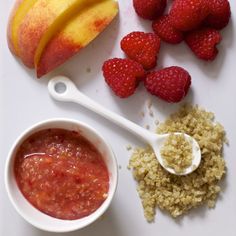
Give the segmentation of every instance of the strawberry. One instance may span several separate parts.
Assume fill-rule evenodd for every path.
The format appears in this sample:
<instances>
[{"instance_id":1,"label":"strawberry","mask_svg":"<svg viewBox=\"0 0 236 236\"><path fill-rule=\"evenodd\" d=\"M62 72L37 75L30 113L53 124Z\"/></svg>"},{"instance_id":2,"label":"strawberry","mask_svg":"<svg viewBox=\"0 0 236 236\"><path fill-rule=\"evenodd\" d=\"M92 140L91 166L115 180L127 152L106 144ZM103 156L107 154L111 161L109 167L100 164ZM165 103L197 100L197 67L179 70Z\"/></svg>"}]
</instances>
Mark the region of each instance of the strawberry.
<instances>
[{"instance_id":1,"label":"strawberry","mask_svg":"<svg viewBox=\"0 0 236 236\"><path fill-rule=\"evenodd\" d=\"M167 4L167 0L133 0L133 5L136 12L139 16L145 19L153 20L162 15L165 9Z\"/></svg>"},{"instance_id":2,"label":"strawberry","mask_svg":"<svg viewBox=\"0 0 236 236\"><path fill-rule=\"evenodd\" d=\"M190 48L195 54L198 58L205 60L214 60L216 57L218 53L218 48L217 50L216 45L220 43L221 39L221 35L220 34L217 30L210 28L203 28L191 32L186 35L185 41Z\"/></svg>"},{"instance_id":3,"label":"strawberry","mask_svg":"<svg viewBox=\"0 0 236 236\"><path fill-rule=\"evenodd\" d=\"M153 33L136 32L132 32L123 38L121 42L121 48L126 54L129 58L136 61L142 65L146 70L151 69L155 67L157 63L157 54L159 53L160 47L160 38L156 35Z\"/></svg>"},{"instance_id":4,"label":"strawberry","mask_svg":"<svg viewBox=\"0 0 236 236\"><path fill-rule=\"evenodd\" d=\"M138 63L129 59L123 59L116 58L105 61L102 68L104 77L106 82L114 92L116 95L122 98L126 98L132 95L135 91L139 83L139 81L145 77L145 72L142 66Z\"/></svg>"},{"instance_id":5,"label":"strawberry","mask_svg":"<svg viewBox=\"0 0 236 236\"><path fill-rule=\"evenodd\" d=\"M207 0L174 0L169 14L173 25L175 28L181 31L187 31L192 30L198 27L209 14L209 8L207 2Z\"/></svg>"},{"instance_id":6,"label":"strawberry","mask_svg":"<svg viewBox=\"0 0 236 236\"><path fill-rule=\"evenodd\" d=\"M170 19L168 15L165 15L160 17L157 20L153 21L152 27L155 33L164 41L171 44L177 44L183 41L183 33L180 31L175 29L172 25Z\"/></svg>"},{"instance_id":7,"label":"strawberry","mask_svg":"<svg viewBox=\"0 0 236 236\"><path fill-rule=\"evenodd\" d=\"M176 103L181 101L187 94L189 90L191 83L191 77L187 71L180 67L174 66L157 71L151 72L151 73L147 75L146 79L144 80L144 84L146 88L151 94L156 96L170 103Z\"/></svg>"},{"instance_id":8,"label":"strawberry","mask_svg":"<svg viewBox=\"0 0 236 236\"><path fill-rule=\"evenodd\" d=\"M230 19L231 14L230 5L228 0L207 0L210 11L210 15L206 18L205 23L206 26L214 28L219 30L225 27L228 23Z\"/></svg>"}]
</instances>

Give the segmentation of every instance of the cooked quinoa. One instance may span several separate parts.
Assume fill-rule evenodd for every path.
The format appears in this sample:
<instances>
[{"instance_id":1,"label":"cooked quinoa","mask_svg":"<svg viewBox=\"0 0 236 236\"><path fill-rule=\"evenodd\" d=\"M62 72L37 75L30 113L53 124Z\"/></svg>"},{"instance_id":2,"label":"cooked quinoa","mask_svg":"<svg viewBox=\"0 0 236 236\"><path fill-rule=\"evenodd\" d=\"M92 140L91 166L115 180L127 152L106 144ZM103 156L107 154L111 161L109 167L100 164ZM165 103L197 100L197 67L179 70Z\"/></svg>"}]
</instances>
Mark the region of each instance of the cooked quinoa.
<instances>
[{"instance_id":1,"label":"cooked quinoa","mask_svg":"<svg viewBox=\"0 0 236 236\"><path fill-rule=\"evenodd\" d=\"M157 161L153 150L149 147L135 149L130 160L129 166L133 171L133 177L137 180L138 186L137 190L142 201L145 216L148 221L153 221L156 207L169 212L173 217L177 217L187 212L191 209L199 206L205 204L210 208L214 207L218 196L221 190L219 183L226 171L225 162L222 155L222 151L225 139L225 132L222 125L214 122L214 114L206 111L196 106L184 106L176 113L172 115L163 123L158 126L157 133L161 134L175 132L182 132L194 137L198 142L200 146L202 155L202 160L198 169L194 172L186 176L179 176L173 175L164 170Z\"/></svg>"},{"instance_id":2,"label":"cooked quinoa","mask_svg":"<svg viewBox=\"0 0 236 236\"><path fill-rule=\"evenodd\" d=\"M184 172L187 168L191 166L193 159L192 146L190 142L185 138L184 134L177 135L173 134L171 134L164 143L162 148L160 152L164 162L164 166L174 169L176 173L184 173Z\"/></svg>"}]
</instances>

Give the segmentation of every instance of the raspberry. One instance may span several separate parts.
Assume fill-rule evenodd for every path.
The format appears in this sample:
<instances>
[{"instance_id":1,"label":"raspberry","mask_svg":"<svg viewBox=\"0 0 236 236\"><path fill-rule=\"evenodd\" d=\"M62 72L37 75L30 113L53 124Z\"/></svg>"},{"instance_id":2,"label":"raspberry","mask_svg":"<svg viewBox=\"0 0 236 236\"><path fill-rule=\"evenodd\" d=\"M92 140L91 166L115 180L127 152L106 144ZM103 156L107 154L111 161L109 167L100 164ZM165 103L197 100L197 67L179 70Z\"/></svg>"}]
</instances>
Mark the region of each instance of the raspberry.
<instances>
[{"instance_id":1,"label":"raspberry","mask_svg":"<svg viewBox=\"0 0 236 236\"><path fill-rule=\"evenodd\" d=\"M151 94L156 96L170 103L176 103L181 101L187 94L189 90L191 83L191 77L187 71L180 67L174 66L173 66L161 70L152 72L148 74L144 82L144 84L146 88Z\"/></svg>"},{"instance_id":2,"label":"raspberry","mask_svg":"<svg viewBox=\"0 0 236 236\"><path fill-rule=\"evenodd\" d=\"M170 19L168 15L165 15L158 18L158 19L153 22L152 27L155 33L164 41L171 44L177 44L183 41L183 34L182 32L175 29L172 25Z\"/></svg>"},{"instance_id":3,"label":"raspberry","mask_svg":"<svg viewBox=\"0 0 236 236\"><path fill-rule=\"evenodd\" d=\"M205 23L206 26L214 28L219 30L225 27L228 23L230 19L231 14L230 5L228 0L208 0L208 4L210 11L210 15L206 18Z\"/></svg>"},{"instance_id":4,"label":"raspberry","mask_svg":"<svg viewBox=\"0 0 236 236\"><path fill-rule=\"evenodd\" d=\"M145 19L153 20L162 15L165 9L167 4L167 0L133 0L133 5L136 12L139 16Z\"/></svg>"},{"instance_id":5,"label":"raspberry","mask_svg":"<svg viewBox=\"0 0 236 236\"><path fill-rule=\"evenodd\" d=\"M116 95L122 98L126 98L132 95L135 91L139 83L139 81L145 77L145 72L141 65L138 63L129 59L123 59L116 58L105 61L102 68L104 77L106 82Z\"/></svg>"},{"instance_id":6,"label":"raspberry","mask_svg":"<svg viewBox=\"0 0 236 236\"><path fill-rule=\"evenodd\" d=\"M217 50L216 45L221 42L221 37L220 33L216 30L211 28L205 28L197 30L196 30L187 34L185 40L187 44L197 57L204 60L214 60L216 57L218 53L218 48Z\"/></svg>"},{"instance_id":7,"label":"raspberry","mask_svg":"<svg viewBox=\"0 0 236 236\"><path fill-rule=\"evenodd\" d=\"M157 54L159 53L160 47L160 38L156 35L152 33L136 32L132 32L123 38L121 42L121 47L122 49L130 59L134 60L141 64L146 70L151 69L155 67L157 63Z\"/></svg>"},{"instance_id":8,"label":"raspberry","mask_svg":"<svg viewBox=\"0 0 236 236\"><path fill-rule=\"evenodd\" d=\"M209 14L209 10L207 2L207 0L174 0L169 14L173 25L175 28L181 31L187 31L192 30L198 27Z\"/></svg>"}]
</instances>

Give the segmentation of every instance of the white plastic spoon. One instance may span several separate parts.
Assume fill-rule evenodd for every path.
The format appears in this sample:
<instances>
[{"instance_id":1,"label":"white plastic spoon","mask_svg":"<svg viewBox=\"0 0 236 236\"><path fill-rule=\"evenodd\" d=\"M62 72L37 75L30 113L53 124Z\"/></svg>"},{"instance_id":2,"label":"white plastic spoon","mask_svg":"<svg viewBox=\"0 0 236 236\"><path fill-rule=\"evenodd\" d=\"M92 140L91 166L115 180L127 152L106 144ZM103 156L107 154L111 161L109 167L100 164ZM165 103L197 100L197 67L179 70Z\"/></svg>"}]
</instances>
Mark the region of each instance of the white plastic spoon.
<instances>
[{"instance_id":1,"label":"white plastic spoon","mask_svg":"<svg viewBox=\"0 0 236 236\"><path fill-rule=\"evenodd\" d=\"M191 166L185 169L184 173L178 173L173 169L164 165L163 159L161 156L160 151L165 141L170 134L166 134L160 135L152 133L132 122L108 110L102 106L92 100L79 91L75 85L71 80L66 77L62 76L57 76L49 81L48 88L50 95L55 99L59 101L72 102L77 103L91 110L123 128L140 137L152 147L155 153L157 159L164 169L165 168L168 172L177 175L186 175L192 173L200 165L201 159L201 153L200 148L196 140L192 137L184 133L184 137L191 143L192 147L193 158ZM176 135L182 135L182 133L173 133Z\"/></svg>"}]
</instances>

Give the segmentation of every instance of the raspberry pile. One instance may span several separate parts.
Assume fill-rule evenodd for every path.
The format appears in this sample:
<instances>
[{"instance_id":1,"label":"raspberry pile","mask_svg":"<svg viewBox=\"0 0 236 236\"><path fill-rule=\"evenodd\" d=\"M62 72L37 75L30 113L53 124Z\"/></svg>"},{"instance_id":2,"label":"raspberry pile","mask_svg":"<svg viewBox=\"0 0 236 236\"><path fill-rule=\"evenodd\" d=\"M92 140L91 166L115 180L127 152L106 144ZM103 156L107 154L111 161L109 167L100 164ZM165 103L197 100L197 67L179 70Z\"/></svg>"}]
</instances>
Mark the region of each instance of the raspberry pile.
<instances>
[{"instance_id":1,"label":"raspberry pile","mask_svg":"<svg viewBox=\"0 0 236 236\"><path fill-rule=\"evenodd\" d=\"M223 29L229 22L231 14L230 5L228 0L177 0L171 1L170 11L166 14L167 0L133 0L133 5L137 14L144 19L151 20L154 33L137 32L133 32L124 37L121 41L121 48L129 59L124 59L116 58L106 61L103 66L103 72L106 82L118 97L125 98L131 96L135 91L139 83L142 81L148 92L170 103L180 102L187 94L191 85L191 77L187 71L181 67L173 66L155 71L148 72L157 66L158 55L161 47L161 41L171 44L178 44L184 41L194 54L200 59L207 61L211 61L215 59L218 54L217 45L221 42L222 38L219 30Z\"/></svg>"}]
</instances>

